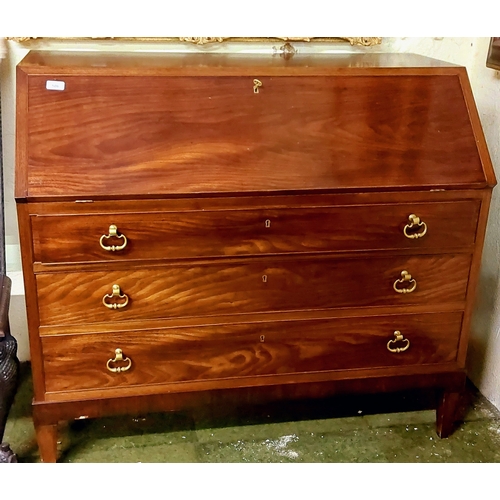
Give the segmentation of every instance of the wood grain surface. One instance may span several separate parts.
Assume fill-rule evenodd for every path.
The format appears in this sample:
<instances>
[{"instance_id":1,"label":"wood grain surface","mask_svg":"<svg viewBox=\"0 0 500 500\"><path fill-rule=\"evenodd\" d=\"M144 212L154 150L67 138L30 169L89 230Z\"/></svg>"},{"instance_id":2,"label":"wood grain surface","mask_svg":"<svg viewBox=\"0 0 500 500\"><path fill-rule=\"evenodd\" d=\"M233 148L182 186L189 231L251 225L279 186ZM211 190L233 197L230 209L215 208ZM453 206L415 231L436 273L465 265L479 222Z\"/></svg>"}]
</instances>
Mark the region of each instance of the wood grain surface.
<instances>
[{"instance_id":1,"label":"wood grain surface","mask_svg":"<svg viewBox=\"0 0 500 500\"><path fill-rule=\"evenodd\" d=\"M140 77L64 76L65 91L46 90L46 81L59 75L29 76L27 177L29 196L103 196L251 192L273 192L287 190L333 190L462 186L484 187L485 179L458 76L371 76L368 71L365 77L264 77L258 94L254 93L253 79L246 77Z\"/></svg>"},{"instance_id":2,"label":"wood grain surface","mask_svg":"<svg viewBox=\"0 0 500 500\"><path fill-rule=\"evenodd\" d=\"M145 331L98 335L66 335L43 338L44 365L47 376L47 392L58 391L132 386L138 384L166 384L174 382L246 377L258 375L273 375L347 369L418 365L436 363L451 363L455 360L462 317L461 313L430 314L383 316L328 320L317 320L267 323L240 323L171 329L160 331ZM131 359L132 366L128 372L112 373L106 368L107 360L114 359L116 348L122 349L124 356ZM405 352L393 353L387 349L387 343L394 338L394 330L400 330L410 342L410 346ZM407 343L399 342L393 347L404 347ZM126 366L126 363L114 363L110 366Z\"/></svg>"},{"instance_id":3,"label":"wood grain surface","mask_svg":"<svg viewBox=\"0 0 500 500\"><path fill-rule=\"evenodd\" d=\"M366 258L315 258L271 259L232 263L192 263L126 271L47 273L37 275L40 325L66 325L99 322L115 322L146 319L317 309L348 307L384 306L458 302L465 299L471 257L467 255L440 255L434 256ZM112 293L113 284L119 285L123 294L129 296L129 304L123 309L109 310L102 303L103 296ZM393 286L406 269L418 283L414 293L400 294L394 291Z\"/></svg>"},{"instance_id":4,"label":"wood grain surface","mask_svg":"<svg viewBox=\"0 0 500 500\"><path fill-rule=\"evenodd\" d=\"M114 213L94 215L86 214L70 216L32 216L33 241L35 262L45 263L103 261L182 259L186 258L299 253L309 252L408 249L440 252L448 250L471 251L474 243L480 203L476 201L395 204L310 208L296 208L292 205L282 209L244 209L209 211L205 210L161 213ZM110 224L117 225L120 234L127 236L127 246L121 251L105 251L100 244L101 237L109 235ZM408 239L403 233L411 214L416 214L428 227L424 238ZM125 239L113 237L102 240L105 246L122 245ZM408 234L419 232L423 228L407 229Z\"/></svg>"}]
</instances>

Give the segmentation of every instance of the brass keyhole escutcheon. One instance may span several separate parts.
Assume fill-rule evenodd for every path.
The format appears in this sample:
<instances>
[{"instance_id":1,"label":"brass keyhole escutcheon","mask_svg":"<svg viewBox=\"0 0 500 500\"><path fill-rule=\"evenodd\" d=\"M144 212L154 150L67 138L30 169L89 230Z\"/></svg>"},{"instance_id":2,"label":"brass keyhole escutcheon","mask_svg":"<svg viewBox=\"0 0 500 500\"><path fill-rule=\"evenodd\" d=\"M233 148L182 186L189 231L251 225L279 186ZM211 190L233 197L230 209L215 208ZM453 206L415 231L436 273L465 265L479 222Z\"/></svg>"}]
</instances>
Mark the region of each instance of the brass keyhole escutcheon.
<instances>
[{"instance_id":1,"label":"brass keyhole escutcheon","mask_svg":"<svg viewBox=\"0 0 500 500\"><path fill-rule=\"evenodd\" d=\"M394 290L398 293L402 294L406 294L414 292L417 286L416 280L412 278L411 274L405 270L401 272L401 278L395 281L393 285Z\"/></svg>"},{"instance_id":2,"label":"brass keyhole escutcheon","mask_svg":"<svg viewBox=\"0 0 500 500\"><path fill-rule=\"evenodd\" d=\"M254 79L253 82L253 89L255 94L258 94L259 92L259 90L263 85L261 81L257 79Z\"/></svg>"},{"instance_id":3,"label":"brass keyhole escutcheon","mask_svg":"<svg viewBox=\"0 0 500 500\"><path fill-rule=\"evenodd\" d=\"M390 352L395 353L400 353L406 351L410 346L410 342L409 340L404 338L400 331L395 331L394 334L395 338L391 340L387 343L387 348ZM400 347L394 347L392 346L398 343L402 343Z\"/></svg>"},{"instance_id":4,"label":"brass keyhole escutcheon","mask_svg":"<svg viewBox=\"0 0 500 500\"><path fill-rule=\"evenodd\" d=\"M113 373L120 373L128 371L132 365L132 361L128 358L123 356L123 351L119 348L115 350L115 359L109 359L106 366L109 371ZM118 363L125 363L125 366L112 366Z\"/></svg>"},{"instance_id":5,"label":"brass keyhole escutcheon","mask_svg":"<svg viewBox=\"0 0 500 500\"><path fill-rule=\"evenodd\" d=\"M260 342L263 343L265 342L265 335L261 335L260 338Z\"/></svg>"},{"instance_id":6,"label":"brass keyhole escutcheon","mask_svg":"<svg viewBox=\"0 0 500 500\"><path fill-rule=\"evenodd\" d=\"M271 220L267 219L265 222L265 226L266 228L270 228L271 226Z\"/></svg>"},{"instance_id":7,"label":"brass keyhole escutcheon","mask_svg":"<svg viewBox=\"0 0 500 500\"><path fill-rule=\"evenodd\" d=\"M263 283L267 283L268 281L268 277L267 275L263 275L262 278Z\"/></svg>"},{"instance_id":8,"label":"brass keyhole escutcheon","mask_svg":"<svg viewBox=\"0 0 500 500\"><path fill-rule=\"evenodd\" d=\"M420 220L421 219L414 214L409 215L409 222L405 226L403 231L405 236L410 239L416 239L421 238L426 235L427 231L427 227L426 223ZM417 229L417 231L414 230Z\"/></svg>"},{"instance_id":9,"label":"brass keyhole escutcheon","mask_svg":"<svg viewBox=\"0 0 500 500\"><path fill-rule=\"evenodd\" d=\"M122 294L121 290L119 285L115 284L112 287L112 294L107 294L103 297L102 302L104 306L110 309L122 309L126 307L129 302L129 298L126 294ZM117 302L118 299L122 302ZM108 301L111 300L111 302Z\"/></svg>"},{"instance_id":10,"label":"brass keyhole escutcheon","mask_svg":"<svg viewBox=\"0 0 500 500\"><path fill-rule=\"evenodd\" d=\"M100 245L104 250L113 252L120 251L124 250L128 243L127 239L125 235L119 233L116 225L113 224L109 226L109 235L102 235L100 239ZM109 246L104 244L106 239L107 240L111 238L115 238L123 240L122 244L117 246L113 245Z\"/></svg>"}]
</instances>

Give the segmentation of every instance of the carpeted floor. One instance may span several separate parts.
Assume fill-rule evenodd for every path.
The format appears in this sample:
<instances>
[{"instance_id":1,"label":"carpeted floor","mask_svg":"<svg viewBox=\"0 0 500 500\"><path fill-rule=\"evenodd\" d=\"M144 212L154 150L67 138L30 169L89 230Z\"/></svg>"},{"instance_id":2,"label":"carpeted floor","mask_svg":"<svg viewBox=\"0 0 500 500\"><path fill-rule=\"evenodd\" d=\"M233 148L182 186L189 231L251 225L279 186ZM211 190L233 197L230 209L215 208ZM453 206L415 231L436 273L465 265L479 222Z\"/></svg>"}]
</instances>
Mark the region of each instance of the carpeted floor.
<instances>
[{"instance_id":1,"label":"carpeted floor","mask_svg":"<svg viewBox=\"0 0 500 500\"><path fill-rule=\"evenodd\" d=\"M474 389L470 386L464 403L465 417L451 437L441 440L435 432L434 394L424 393L346 397L326 400L283 403L255 408L204 409L197 412L146 415L137 419L129 416L80 421L60 425L60 462L75 463L280 463L500 463L500 413ZM31 416L31 379L28 367L24 367L22 382L8 420L4 439L18 455L19 462L31 463L40 461Z\"/></svg>"}]
</instances>

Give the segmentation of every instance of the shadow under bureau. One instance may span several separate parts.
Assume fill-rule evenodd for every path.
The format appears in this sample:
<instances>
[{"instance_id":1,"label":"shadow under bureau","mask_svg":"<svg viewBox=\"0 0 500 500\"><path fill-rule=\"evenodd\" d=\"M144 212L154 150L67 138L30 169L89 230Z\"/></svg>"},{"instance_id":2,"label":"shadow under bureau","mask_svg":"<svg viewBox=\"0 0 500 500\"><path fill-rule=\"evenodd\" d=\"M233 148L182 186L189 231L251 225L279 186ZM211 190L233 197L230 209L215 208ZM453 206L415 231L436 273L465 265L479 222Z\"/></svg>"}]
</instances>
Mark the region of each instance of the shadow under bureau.
<instances>
[{"instance_id":1,"label":"shadow under bureau","mask_svg":"<svg viewBox=\"0 0 500 500\"><path fill-rule=\"evenodd\" d=\"M27 303L34 390L33 414L42 460L57 461L57 422L122 413L140 414L220 403L320 397L355 391L363 393L427 388L438 389L437 431L443 438L452 431L458 399L464 384L468 335L492 187L496 183L465 68L408 54L299 55L287 60L279 57L202 54L110 54L31 51L18 66L16 195Z\"/></svg>"}]
</instances>

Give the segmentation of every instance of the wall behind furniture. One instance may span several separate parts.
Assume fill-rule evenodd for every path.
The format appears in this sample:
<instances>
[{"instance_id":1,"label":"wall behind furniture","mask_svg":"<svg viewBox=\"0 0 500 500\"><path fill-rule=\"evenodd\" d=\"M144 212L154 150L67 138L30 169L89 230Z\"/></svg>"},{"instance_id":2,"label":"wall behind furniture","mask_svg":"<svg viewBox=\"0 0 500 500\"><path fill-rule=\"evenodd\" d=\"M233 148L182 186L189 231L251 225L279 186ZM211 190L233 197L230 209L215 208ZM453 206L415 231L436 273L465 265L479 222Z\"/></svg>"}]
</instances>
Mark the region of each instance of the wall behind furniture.
<instances>
[{"instance_id":1,"label":"wall behind furniture","mask_svg":"<svg viewBox=\"0 0 500 500\"><path fill-rule=\"evenodd\" d=\"M500 180L500 72L487 68L485 64L490 38L465 38L455 37L433 38L410 37L406 38L384 38L380 46L369 48L353 48L345 44L295 44L299 52L377 51L382 52L411 52L462 65L467 67L486 138L494 166ZM493 197L485 246L477 304L471 335L470 352L468 364L470 378L481 391L500 410L500 219L498 215L500 207L500 196L495 189ZM24 297L17 230L17 221L13 189L15 149L15 66L28 51L26 47L13 42L7 42L7 56L2 65L1 74L5 200L5 214L7 271L13 282L10 316L12 329L19 343L19 356L22 361L29 360L29 352ZM274 45L229 44L200 49L183 44L181 50L216 51L267 51L272 54ZM91 42L90 48L94 50L150 50L151 46L110 42ZM35 44L38 49L73 49L82 48L68 43L53 43L41 41ZM155 46L155 50L179 50L179 45Z\"/></svg>"}]
</instances>

